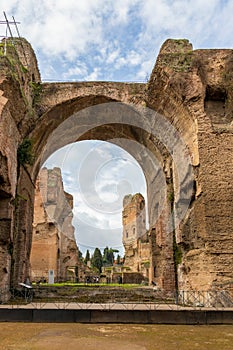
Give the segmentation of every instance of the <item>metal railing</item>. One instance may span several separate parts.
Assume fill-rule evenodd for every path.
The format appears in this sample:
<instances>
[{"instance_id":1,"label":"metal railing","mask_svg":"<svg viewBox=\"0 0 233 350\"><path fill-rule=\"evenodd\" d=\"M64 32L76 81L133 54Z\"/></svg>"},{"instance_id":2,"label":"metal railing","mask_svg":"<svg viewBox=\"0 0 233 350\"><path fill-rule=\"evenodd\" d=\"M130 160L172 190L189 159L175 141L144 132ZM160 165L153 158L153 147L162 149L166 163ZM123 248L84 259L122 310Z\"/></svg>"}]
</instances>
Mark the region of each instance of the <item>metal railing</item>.
<instances>
[{"instance_id":1,"label":"metal railing","mask_svg":"<svg viewBox=\"0 0 233 350\"><path fill-rule=\"evenodd\" d=\"M192 291L188 290L190 291L179 291L177 294L178 305L197 307L214 308L232 308L233 306L233 297L231 293L229 291L225 290L221 290L199 291Z\"/></svg>"},{"instance_id":2,"label":"metal railing","mask_svg":"<svg viewBox=\"0 0 233 350\"><path fill-rule=\"evenodd\" d=\"M233 309L233 297L230 291L224 290L198 291L183 291L167 292L150 288L141 289L141 293L137 290L131 293L126 290L116 291L107 296L98 289L99 294L82 297L78 297L74 294L69 296L65 295L51 295L51 289L48 288L41 291L42 287L37 287L33 290L1 290L0 295L1 307L18 308L53 309L78 309L123 310L149 310L164 309L168 310L191 309Z\"/></svg>"}]
</instances>

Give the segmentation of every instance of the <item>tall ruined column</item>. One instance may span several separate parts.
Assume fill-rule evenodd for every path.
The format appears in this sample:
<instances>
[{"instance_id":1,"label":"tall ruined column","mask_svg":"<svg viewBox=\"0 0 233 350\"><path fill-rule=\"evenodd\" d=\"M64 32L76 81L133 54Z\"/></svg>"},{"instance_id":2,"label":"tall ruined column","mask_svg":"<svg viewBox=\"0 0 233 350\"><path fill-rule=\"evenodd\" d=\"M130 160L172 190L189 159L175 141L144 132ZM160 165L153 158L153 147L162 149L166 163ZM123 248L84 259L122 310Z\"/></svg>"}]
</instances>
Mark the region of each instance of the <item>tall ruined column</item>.
<instances>
[{"instance_id":1,"label":"tall ruined column","mask_svg":"<svg viewBox=\"0 0 233 350\"><path fill-rule=\"evenodd\" d=\"M61 169L57 168L52 169L42 168L38 177L36 186L35 205L33 227L33 238L31 256L30 260L31 264L31 276L32 280L36 281L42 278L48 279L48 274L49 270L54 270L55 281L65 281L69 279L69 273L71 278L76 279L79 264L78 249L75 239L74 232L74 228L72 224L73 215L72 211L73 205L73 197L64 191L61 173Z\"/></svg>"},{"instance_id":2,"label":"tall ruined column","mask_svg":"<svg viewBox=\"0 0 233 350\"><path fill-rule=\"evenodd\" d=\"M13 210L11 202L11 198L0 199L0 267L1 265L0 272L0 289L8 289L10 284L11 257L12 245L12 217Z\"/></svg>"},{"instance_id":3,"label":"tall ruined column","mask_svg":"<svg viewBox=\"0 0 233 350\"><path fill-rule=\"evenodd\" d=\"M125 257L124 266L130 269L131 272L138 273L145 281L150 282L151 258L151 244L150 240L149 233L146 228L146 212L145 199L139 192L134 195L127 195L124 197L123 204L122 218L123 224L123 243L125 251Z\"/></svg>"},{"instance_id":4,"label":"tall ruined column","mask_svg":"<svg viewBox=\"0 0 233 350\"><path fill-rule=\"evenodd\" d=\"M25 281L29 277L30 271L29 259L30 255L31 248L32 234L32 225L34 205L34 187L29 176L22 166L21 166L16 198L15 201L15 225L14 229L13 246L12 265L12 269L11 282L13 286L17 287L18 284Z\"/></svg>"},{"instance_id":5,"label":"tall ruined column","mask_svg":"<svg viewBox=\"0 0 233 350\"><path fill-rule=\"evenodd\" d=\"M143 237L146 232L146 223L145 204L145 200L141 194L138 193L134 195L128 195L124 197L123 204L122 220L123 224L123 243L125 250L125 266L131 267L134 272L139 271L138 265L139 263L138 240Z\"/></svg>"}]
</instances>

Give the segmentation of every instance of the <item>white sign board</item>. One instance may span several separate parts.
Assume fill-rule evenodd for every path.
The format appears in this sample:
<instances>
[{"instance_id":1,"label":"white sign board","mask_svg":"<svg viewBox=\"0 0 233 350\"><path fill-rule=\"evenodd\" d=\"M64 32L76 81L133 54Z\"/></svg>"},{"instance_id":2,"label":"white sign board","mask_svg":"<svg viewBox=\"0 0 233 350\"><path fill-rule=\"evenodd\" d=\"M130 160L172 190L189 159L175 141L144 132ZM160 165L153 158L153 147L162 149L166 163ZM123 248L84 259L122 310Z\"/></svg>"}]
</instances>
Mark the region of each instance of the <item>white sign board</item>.
<instances>
[{"instance_id":1,"label":"white sign board","mask_svg":"<svg viewBox=\"0 0 233 350\"><path fill-rule=\"evenodd\" d=\"M54 270L49 270L48 275L48 283L50 284L54 284Z\"/></svg>"}]
</instances>

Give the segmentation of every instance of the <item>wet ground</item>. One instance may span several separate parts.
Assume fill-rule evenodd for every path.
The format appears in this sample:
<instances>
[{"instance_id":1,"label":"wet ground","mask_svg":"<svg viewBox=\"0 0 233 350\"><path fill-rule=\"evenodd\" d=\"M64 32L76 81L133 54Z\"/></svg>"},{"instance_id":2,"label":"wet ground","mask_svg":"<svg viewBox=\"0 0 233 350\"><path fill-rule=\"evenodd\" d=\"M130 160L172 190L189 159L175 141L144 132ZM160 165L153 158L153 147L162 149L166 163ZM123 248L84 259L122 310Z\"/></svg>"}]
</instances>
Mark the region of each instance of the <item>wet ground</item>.
<instances>
[{"instance_id":1,"label":"wet ground","mask_svg":"<svg viewBox=\"0 0 233 350\"><path fill-rule=\"evenodd\" d=\"M233 350L233 326L228 325L210 326L152 325L124 325L119 324L115 325L105 324L59 324L19 323L0 323L0 350L58 350L62 349L69 350L164 350L191 350L195 349L202 350Z\"/></svg>"}]
</instances>

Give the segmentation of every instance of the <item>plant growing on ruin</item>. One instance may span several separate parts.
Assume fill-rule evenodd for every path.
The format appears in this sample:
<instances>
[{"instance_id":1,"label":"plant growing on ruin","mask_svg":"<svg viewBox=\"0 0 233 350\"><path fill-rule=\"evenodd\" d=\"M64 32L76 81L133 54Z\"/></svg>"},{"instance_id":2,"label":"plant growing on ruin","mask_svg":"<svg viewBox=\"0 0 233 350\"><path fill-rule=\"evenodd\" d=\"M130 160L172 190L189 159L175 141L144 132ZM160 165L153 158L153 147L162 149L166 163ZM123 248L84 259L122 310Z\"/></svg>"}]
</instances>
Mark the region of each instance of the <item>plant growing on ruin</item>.
<instances>
[{"instance_id":1,"label":"plant growing on ruin","mask_svg":"<svg viewBox=\"0 0 233 350\"><path fill-rule=\"evenodd\" d=\"M174 192L172 191L168 193L168 198L169 202L173 203L174 201Z\"/></svg>"},{"instance_id":2,"label":"plant growing on ruin","mask_svg":"<svg viewBox=\"0 0 233 350\"><path fill-rule=\"evenodd\" d=\"M32 97L33 95L32 105L34 106L39 102L41 93L42 91L42 86L40 82L36 82L32 81L31 80L30 85L32 89Z\"/></svg>"},{"instance_id":3,"label":"plant growing on ruin","mask_svg":"<svg viewBox=\"0 0 233 350\"><path fill-rule=\"evenodd\" d=\"M8 244L8 252L12 257L13 253L13 243L11 240Z\"/></svg>"},{"instance_id":4,"label":"plant growing on ruin","mask_svg":"<svg viewBox=\"0 0 233 350\"><path fill-rule=\"evenodd\" d=\"M32 150L32 141L29 139L24 139L20 146L18 148L17 155L18 163L21 165L32 165L34 160L34 156Z\"/></svg>"},{"instance_id":5,"label":"plant growing on ruin","mask_svg":"<svg viewBox=\"0 0 233 350\"><path fill-rule=\"evenodd\" d=\"M182 252L181 248L177 243L175 238L174 236L173 246L173 250L174 258L175 266L177 269L178 265L182 262Z\"/></svg>"}]
</instances>

